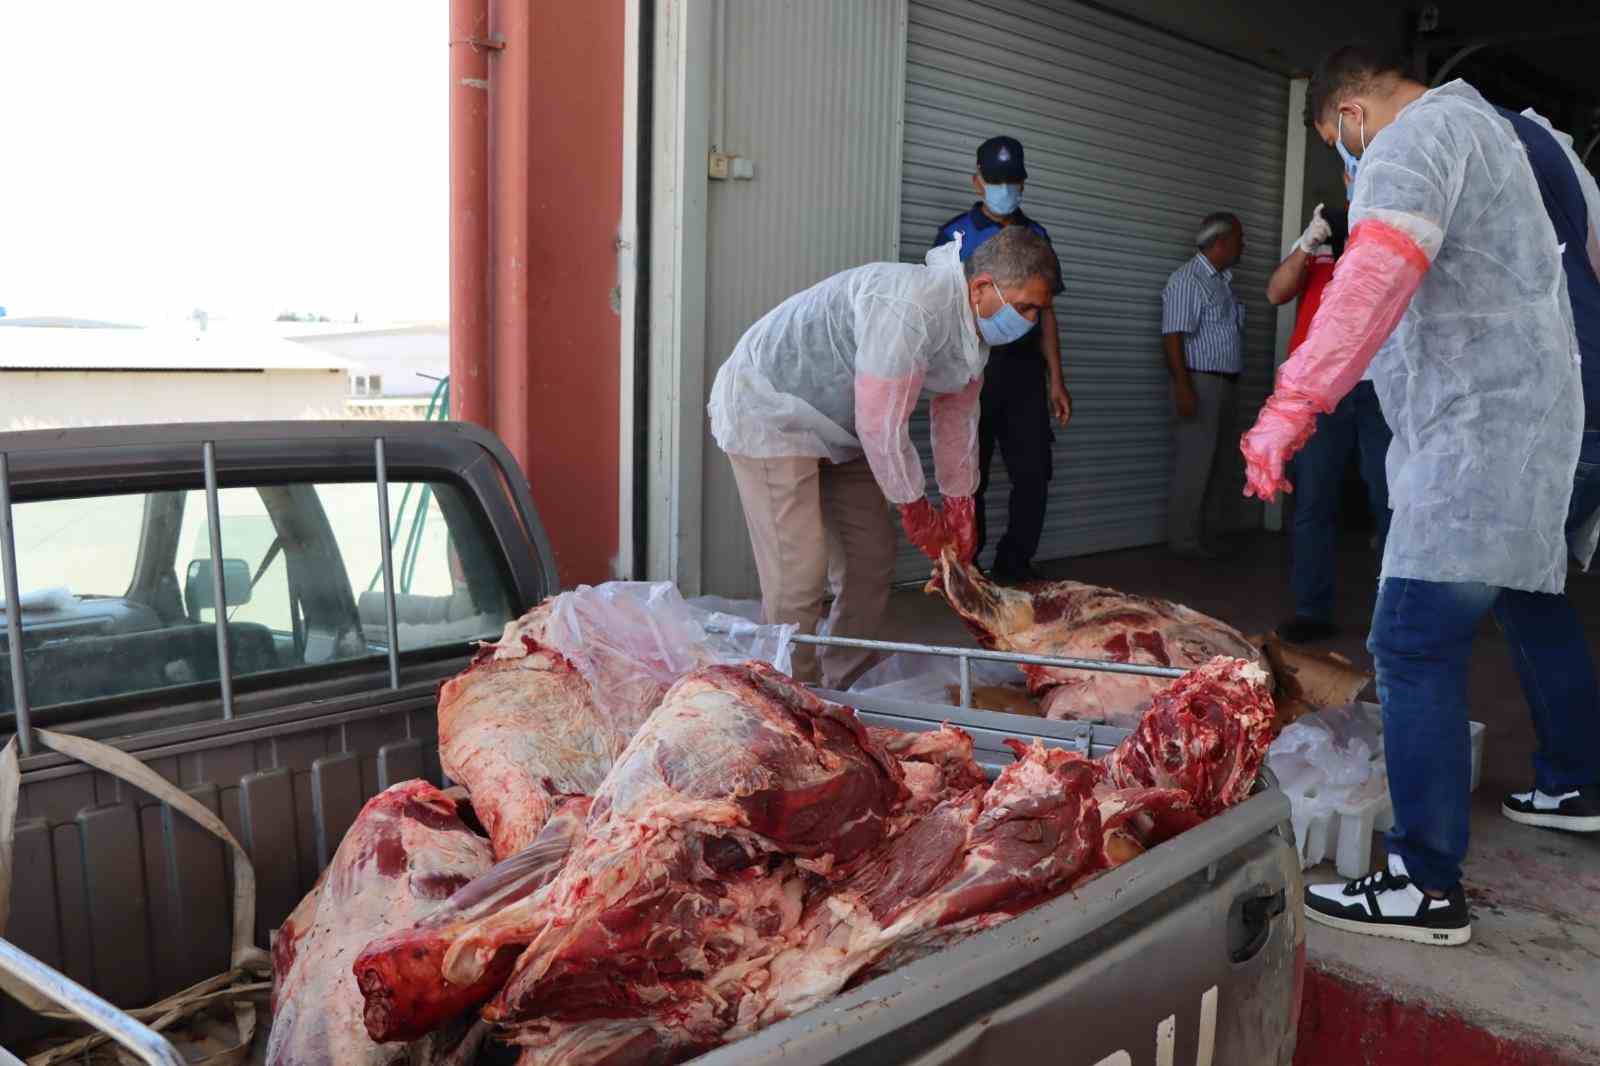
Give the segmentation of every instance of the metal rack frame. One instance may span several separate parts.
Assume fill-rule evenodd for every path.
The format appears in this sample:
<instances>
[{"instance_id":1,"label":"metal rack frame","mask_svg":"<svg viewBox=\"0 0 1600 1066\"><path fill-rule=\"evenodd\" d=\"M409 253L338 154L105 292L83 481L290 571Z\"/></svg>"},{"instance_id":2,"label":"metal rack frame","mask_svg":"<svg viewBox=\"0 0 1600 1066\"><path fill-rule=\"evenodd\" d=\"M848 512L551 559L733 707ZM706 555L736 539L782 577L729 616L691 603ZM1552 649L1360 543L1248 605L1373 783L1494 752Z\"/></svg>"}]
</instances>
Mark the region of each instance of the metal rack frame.
<instances>
[{"instance_id":1,"label":"metal rack frame","mask_svg":"<svg viewBox=\"0 0 1600 1066\"><path fill-rule=\"evenodd\" d=\"M1184 676L1189 671L1179 668L1080 658L1047 656L974 648L873 640L858 638L797 634L790 638L795 643L819 646L844 647L892 653L918 654L958 659L960 685L960 709L971 708L971 687L970 665L973 660L1001 662L1069 669L1129 674L1174 679Z\"/></svg>"}]
</instances>

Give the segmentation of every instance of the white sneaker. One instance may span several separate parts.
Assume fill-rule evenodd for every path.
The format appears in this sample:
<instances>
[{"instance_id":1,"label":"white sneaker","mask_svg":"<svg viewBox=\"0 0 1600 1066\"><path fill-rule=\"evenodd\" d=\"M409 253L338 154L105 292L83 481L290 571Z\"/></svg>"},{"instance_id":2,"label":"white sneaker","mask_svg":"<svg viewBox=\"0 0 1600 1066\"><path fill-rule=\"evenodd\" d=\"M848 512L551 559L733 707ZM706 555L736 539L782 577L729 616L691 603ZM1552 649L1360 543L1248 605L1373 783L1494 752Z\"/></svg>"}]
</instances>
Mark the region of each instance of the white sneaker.
<instances>
[{"instance_id":1,"label":"white sneaker","mask_svg":"<svg viewBox=\"0 0 1600 1066\"><path fill-rule=\"evenodd\" d=\"M1600 833L1600 786L1593 786L1553 797L1537 790L1528 792L1508 794L1503 800L1502 811L1508 819L1524 825L1582 833Z\"/></svg>"},{"instance_id":2,"label":"white sneaker","mask_svg":"<svg viewBox=\"0 0 1600 1066\"><path fill-rule=\"evenodd\" d=\"M1308 886L1305 891L1305 914L1312 920L1345 931L1438 946L1463 945L1471 940L1471 922L1463 888L1458 884L1441 899L1432 898L1413 884L1399 855L1390 855L1387 867L1350 883Z\"/></svg>"}]
</instances>

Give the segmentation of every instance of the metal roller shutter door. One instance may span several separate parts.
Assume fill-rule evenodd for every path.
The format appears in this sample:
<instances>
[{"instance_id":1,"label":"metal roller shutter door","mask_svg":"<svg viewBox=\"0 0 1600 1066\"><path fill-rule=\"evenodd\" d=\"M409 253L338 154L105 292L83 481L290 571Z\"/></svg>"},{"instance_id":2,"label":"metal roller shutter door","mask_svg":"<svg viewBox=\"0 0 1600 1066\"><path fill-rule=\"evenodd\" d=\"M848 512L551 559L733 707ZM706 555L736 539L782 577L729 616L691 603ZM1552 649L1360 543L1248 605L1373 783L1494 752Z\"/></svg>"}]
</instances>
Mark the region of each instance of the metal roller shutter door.
<instances>
[{"instance_id":1,"label":"metal roller shutter door","mask_svg":"<svg viewBox=\"0 0 1600 1066\"><path fill-rule=\"evenodd\" d=\"M1192 235L1200 218L1213 210L1233 210L1245 223L1247 248L1233 280L1247 307L1247 369L1241 392L1240 430L1248 426L1270 386L1276 317L1263 294L1279 255L1288 79L1120 16L1061 0L910 0L900 250L903 261L921 261L939 225L972 203L969 181L976 145L992 134L1009 133L1024 142L1029 173L1023 208L1049 230L1062 264L1066 290L1056 304L1067 383L1075 402L1070 428L1057 431L1049 508L1039 558L1044 560L1164 541L1171 454L1168 387L1160 345L1160 295L1168 274L1193 253ZM1009 485L997 454L987 503L992 546L1004 528ZM903 540L896 577L907 582L927 576L927 563ZM913 421L913 434L931 476L925 403ZM1237 526L1260 523L1259 506L1241 500L1230 517Z\"/></svg>"}]
</instances>

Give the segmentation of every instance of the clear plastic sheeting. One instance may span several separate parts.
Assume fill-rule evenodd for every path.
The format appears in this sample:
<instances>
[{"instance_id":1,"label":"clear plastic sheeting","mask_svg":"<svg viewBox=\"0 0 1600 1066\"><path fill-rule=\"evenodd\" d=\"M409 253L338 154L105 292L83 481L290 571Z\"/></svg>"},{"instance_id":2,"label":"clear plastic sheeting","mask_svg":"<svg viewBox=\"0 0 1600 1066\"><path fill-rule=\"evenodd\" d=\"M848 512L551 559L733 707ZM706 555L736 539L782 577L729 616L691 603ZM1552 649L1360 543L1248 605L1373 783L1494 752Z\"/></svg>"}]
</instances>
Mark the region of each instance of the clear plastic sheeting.
<instances>
[{"instance_id":1,"label":"clear plastic sheeting","mask_svg":"<svg viewBox=\"0 0 1600 1066\"><path fill-rule=\"evenodd\" d=\"M736 600L714 595L707 595L690 598L687 602L691 608L713 614L722 614L744 619L749 622L759 624L764 621L763 605L759 599L743 600Z\"/></svg>"},{"instance_id":2,"label":"clear plastic sheeting","mask_svg":"<svg viewBox=\"0 0 1600 1066\"><path fill-rule=\"evenodd\" d=\"M925 264L877 263L842 271L795 295L767 313L745 333L715 378L708 407L712 435L724 452L756 458L818 457L842 464L865 456L886 497L894 504L910 503L924 495L924 469L909 436L909 418L924 390L936 397L931 407L937 479L944 495L971 495L977 483L978 380L989 354L978 336L957 240L929 251Z\"/></svg>"},{"instance_id":3,"label":"clear plastic sheeting","mask_svg":"<svg viewBox=\"0 0 1600 1066\"><path fill-rule=\"evenodd\" d=\"M591 686L597 705L636 728L654 707L662 693L683 675L704 665L760 660L787 674L789 670L793 625L764 625L734 614L708 610L689 604L671 582L610 582L595 586L584 585L549 599L540 642L567 657Z\"/></svg>"}]
</instances>

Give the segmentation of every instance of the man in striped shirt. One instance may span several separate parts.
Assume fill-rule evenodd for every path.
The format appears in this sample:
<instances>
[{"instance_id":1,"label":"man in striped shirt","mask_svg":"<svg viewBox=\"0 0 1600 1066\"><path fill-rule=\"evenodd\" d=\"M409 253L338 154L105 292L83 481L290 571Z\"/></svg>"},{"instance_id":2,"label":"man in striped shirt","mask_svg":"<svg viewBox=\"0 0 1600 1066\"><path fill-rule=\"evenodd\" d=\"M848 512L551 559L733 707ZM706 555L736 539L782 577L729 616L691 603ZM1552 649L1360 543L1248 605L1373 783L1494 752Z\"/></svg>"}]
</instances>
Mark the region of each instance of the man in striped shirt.
<instances>
[{"instance_id":1,"label":"man in striped shirt","mask_svg":"<svg viewBox=\"0 0 1600 1066\"><path fill-rule=\"evenodd\" d=\"M1171 550L1180 557L1200 560L1216 558L1215 550L1205 543L1207 515L1218 516L1227 494L1220 474L1233 455L1219 445L1226 437L1231 443L1237 403L1237 385L1243 366L1245 307L1232 290L1232 268L1240 259L1244 246L1242 224L1236 215L1220 211L1204 218L1196 235L1197 254L1170 275L1163 294L1163 343L1171 379L1175 417L1175 458L1170 489L1168 539Z\"/></svg>"}]
</instances>

